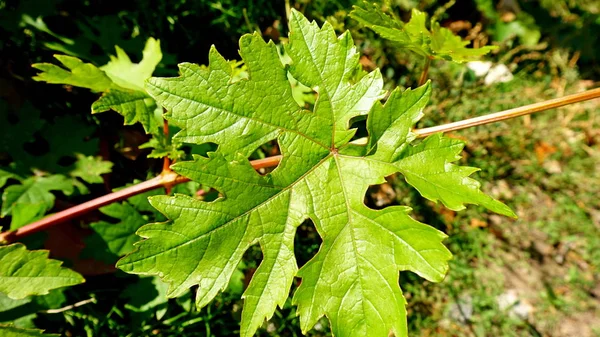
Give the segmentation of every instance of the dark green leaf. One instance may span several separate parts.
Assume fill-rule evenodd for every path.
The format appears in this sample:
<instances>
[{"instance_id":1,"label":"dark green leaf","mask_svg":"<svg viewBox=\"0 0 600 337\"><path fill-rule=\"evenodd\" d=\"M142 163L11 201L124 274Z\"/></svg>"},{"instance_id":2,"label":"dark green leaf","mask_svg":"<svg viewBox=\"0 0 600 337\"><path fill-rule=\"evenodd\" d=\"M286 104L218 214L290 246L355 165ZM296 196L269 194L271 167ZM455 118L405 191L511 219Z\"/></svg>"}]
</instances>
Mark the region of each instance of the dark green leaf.
<instances>
[{"instance_id":1,"label":"dark green leaf","mask_svg":"<svg viewBox=\"0 0 600 337\"><path fill-rule=\"evenodd\" d=\"M82 283L84 282L83 277L77 273L67 268L61 267L61 262L56 260L48 259L48 251L41 250L35 251L27 251L24 245L18 243L0 247L0 292L4 293L9 297L13 299L21 299L33 295L42 295L47 294L50 290Z\"/></svg>"}]
</instances>

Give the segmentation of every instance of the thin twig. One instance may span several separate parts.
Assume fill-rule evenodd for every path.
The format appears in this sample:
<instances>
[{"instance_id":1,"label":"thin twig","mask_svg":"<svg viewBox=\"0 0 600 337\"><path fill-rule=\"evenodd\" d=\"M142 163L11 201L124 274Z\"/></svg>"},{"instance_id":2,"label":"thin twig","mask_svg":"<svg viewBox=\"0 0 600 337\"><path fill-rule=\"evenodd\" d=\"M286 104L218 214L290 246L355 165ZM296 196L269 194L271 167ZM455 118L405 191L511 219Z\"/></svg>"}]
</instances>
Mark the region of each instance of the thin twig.
<instances>
[{"instance_id":1,"label":"thin twig","mask_svg":"<svg viewBox=\"0 0 600 337\"><path fill-rule=\"evenodd\" d=\"M83 300L75 303L71 305L66 306L62 308L56 309L51 309L43 311L44 313L49 314L55 314L60 313L91 303L95 303L97 302L95 298L88 298L90 299Z\"/></svg>"},{"instance_id":2,"label":"thin twig","mask_svg":"<svg viewBox=\"0 0 600 337\"><path fill-rule=\"evenodd\" d=\"M452 123L416 130L413 131L420 137L424 137L439 132L447 132L459 130L509 119L555 108L579 102L600 98L600 87L580 93L569 95L562 97L507 110L482 116L468 119Z\"/></svg>"},{"instance_id":3,"label":"thin twig","mask_svg":"<svg viewBox=\"0 0 600 337\"><path fill-rule=\"evenodd\" d=\"M54 214L13 231L0 233L0 243L14 242L26 236L43 230L114 202L120 201L141 193L161 187L167 187L189 181L189 179L178 175L174 172L169 171L149 180L106 195ZM600 98L600 87L584 92L521 107L461 121L423 129L412 130L419 137L425 137L434 133L454 131L504 120L588 100ZM278 166L282 156L278 155L258 160L251 161L251 165L256 169Z\"/></svg>"}]
</instances>

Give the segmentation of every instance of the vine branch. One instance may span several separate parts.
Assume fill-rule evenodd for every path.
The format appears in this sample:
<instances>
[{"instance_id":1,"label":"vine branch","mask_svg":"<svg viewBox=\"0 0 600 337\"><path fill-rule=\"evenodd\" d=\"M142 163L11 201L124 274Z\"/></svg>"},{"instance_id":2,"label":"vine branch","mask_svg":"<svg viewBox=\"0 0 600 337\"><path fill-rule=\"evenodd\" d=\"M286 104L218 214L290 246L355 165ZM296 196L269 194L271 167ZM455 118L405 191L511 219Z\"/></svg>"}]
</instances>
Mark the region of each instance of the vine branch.
<instances>
[{"instance_id":1,"label":"vine branch","mask_svg":"<svg viewBox=\"0 0 600 337\"><path fill-rule=\"evenodd\" d=\"M420 77L418 85L421 86L427 81L428 73L432 59L429 57L425 57L425 63L421 74Z\"/></svg>"},{"instance_id":2,"label":"vine branch","mask_svg":"<svg viewBox=\"0 0 600 337\"><path fill-rule=\"evenodd\" d=\"M14 242L26 236L43 230L109 204L155 189L163 187L168 189L177 184L188 182L189 179L178 175L169 169L163 172L158 176L149 180L97 198L49 216L22 227L14 231L8 231L0 234L0 243ZM583 92L499 112L433 127L412 130L419 137L425 137L434 133L455 131L505 120L563 106L584 101L600 98L600 87ZM253 168L258 169L277 166L281 160L282 156L278 155L258 160L254 160L250 162Z\"/></svg>"},{"instance_id":3,"label":"vine branch","mask_svg":"<svg viewBox=\"0 0 600 337\"><path fill-rule=\"evenodd\" d=\"M163 165L162 172L166 172L170 171L170 167L171 163L168 155L163 158ZM163 121L163 133L166 140L167 142L169 139L169 127L168 122L165 118Z\"/></svg>"},{"instance_id":4,"label":"vine branch","mask_svg":"<svg viewBox=\"0 0 600 337\"><path fill-rule=\"evenodd\" d=\"M524 106L499 112L455 122L417 130L412 131L420 137L424 137L439 132L447 132L460 130L476 126L483 125L531 114L538 112L560 107L571 104L585 101L600 98L600 88L596 88L579 93L570 95Z\"/></svg>"}]
</instances>

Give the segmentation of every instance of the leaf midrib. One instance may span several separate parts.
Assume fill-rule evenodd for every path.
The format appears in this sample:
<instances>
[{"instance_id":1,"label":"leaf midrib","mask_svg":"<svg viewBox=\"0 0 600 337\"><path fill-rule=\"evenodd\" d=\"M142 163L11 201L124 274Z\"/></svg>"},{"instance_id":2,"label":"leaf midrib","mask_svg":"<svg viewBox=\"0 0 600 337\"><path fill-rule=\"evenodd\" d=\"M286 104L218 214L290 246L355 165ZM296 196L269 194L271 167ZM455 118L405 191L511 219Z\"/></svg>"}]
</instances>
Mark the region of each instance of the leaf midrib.
<instances>
[{"instance_id":1,"label":"leaf midrib","mask_svg":"<svg viewBox=\"0 0 600 337\"><path fill-rule=\"evenodd\" d=\"M292 129L279 125L274 124L251 116L247 116L236 113L225 108L220 106L213 105L193 99L182 96L162 87L157 86L148 80L146 85L154 88L164 93L167 93L172 96L178 97L183 100L197 104L208 108L212 108L226 114L235 116L237 118L250 120L263 125L273 128L273 129L297 134L328 150L331 148L323 144L317 140L303 133L298 130ZM195 114L194 116L182 118L183 117L175 118L171 117L171 119L174 119L185 121L195 118L199 116L199 114ZM244 79L244 80L248 81L248 79Z\"/></svg>"}]
</instances>

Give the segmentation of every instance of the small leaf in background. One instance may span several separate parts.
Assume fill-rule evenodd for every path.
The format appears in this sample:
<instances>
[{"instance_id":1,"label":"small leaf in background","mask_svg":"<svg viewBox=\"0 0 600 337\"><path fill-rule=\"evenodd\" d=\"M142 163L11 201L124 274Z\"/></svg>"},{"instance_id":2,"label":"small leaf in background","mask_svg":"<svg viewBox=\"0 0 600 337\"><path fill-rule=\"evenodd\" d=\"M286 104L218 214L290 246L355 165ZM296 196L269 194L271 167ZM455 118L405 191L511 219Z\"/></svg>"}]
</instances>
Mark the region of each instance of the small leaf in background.
<instances>
[{"instance_id":1,"label":"small leaf in background","mask_svg":"<svg viewBox=\"0 0 600 337\"><path fill-rule=\"evenodd\" d=\"M126 307L136 312L150 314L156 313L158 321L162 318L166 312L167 307L166 305L168 300L167 296L167 291L168 285L161 281L159 277L140 277L136 282L126 287L121 294L121 297L127 299Z\"/></svg>"},{"instance_id":2,"label":"small leaf in background","mask_svg":"<svg viewBox=\"0 0 600 337\"><path fill-rule=\"evenodd\" d=\"M93 257L109 263L114 263L118 258L132 251L134 242L139 241L139 237L134 234L138 228L147 223L148 219L141 214L129 204L124 202L111 204L100 209L101 212L120 221L116 223L112 223L104 221L96 222L89 225L97 235L86 238L86 253L82 254L85 256L89 254Z\"/></svg>"},{"instance_id":3,"label":"small leaf in background","mask_svg":"<svg viewBox=\"0 0 600 337\"><path fill-rule=\"evenodd\" d=\"M121 203L114 203L104 207L100 208L100 212L119 221L115 222L103 221L91 223L90 227L95 233L85 239L86 244L81 256L90 257L108 263L115 263L118 258L132 251L134 247L133 244L139 240L139 236L135 234L137 230L151 220L159 221L165 218L151 206L148 201L148 196L158 195L164 193L164 190L158 189L134 196Z\"/></svg>"},{"instance_id":4,"label":"small leaf in background","mask_svg":"<svg viewBox=\"0 0 600 337\"><path fill-rule=\"evenodd\" d=\"M181 148L183 144L175 139L168 137L162 132L158 132L147 142L139 146L140 149L152 149L152 151L148 154L147 158L162 158L167 157L173 160L179 160L184 158L186 154ZM170 126L169 129L169 134L171 135L177 133L180 129Z\"/></svg>"},{"instance_id":5,"label":"small leaf in background","mask_svg":"<svg viewBox=\"0 0 600 337\"><path fill-rule=\"evenodd\" d=\"M162 109L157 106L154 101L146 92L144 88L144 81L151 76L162 57L159 41L149 37L143 52L143 58L138 64L131 62L130 58L120 47L116 47L117 56L111 56L111 61L100 68L90 63L86 63L72 56L60 55L55 55L65 68L48 63L39 63L31 66L41 71L32 79L57 84L64 84L87 88L95 92L101 92L102 96L92 104L92 114L111 110L115 110L123 116L125 126L140 122L147 133L156 133L162 122Z\"/></svg>"},{"instance_id":6,"label":"small leaf in background","mask_svg":"<svg viewBox=\"0 0 600 337\"><path fill-rule=\"evenodd\" d=\"M27 103L16 111L11 111L6 102L0 99L0 152L8 154L12 162L6 170L23 177L31 174L33 170L56 174L66 174L74 167L70 164L70 160L75 161L78 154L89 156L97 154L99 146L98 139L94 137L95 127L85 123L81 120L72 116L64 116L56 117L52 122L46 122L40 118L40 112ZM33 153L26 149L26 144L32 144L36 139L36 134L47 143L47 149L37 153Z\"/></svg>"},{"instance_id":7,"label":"small leaf in background","mask_svg":"<svg viewBox=\"0 0 600 337\"><path fill-rule=\"evenodd\" d=\"M538 141L534 146L534 150L537 160L539 164L543 164L546 158L551 155L557 152L557 147L543 141Z\"/></svg>"},{"instance_id":8,"label":"small leaf in background","mask_svg":"<svg viewBox=\"0 0 600 337\"><path fill-rule=\"evenodd\" d=\"M138 91L144 91L144 86L145 80L151 77L156 67L160 62L162 58L162 54L160 45L160 41L153 38L149 38L146 43L143 53L143 57L139 64L133 63L123 49L117 46L115 47L117 56L110 56L110 61L105 65L100 67L115 84L121 87Z\"/></svg>"},{"instance_id":9,"label":"small leaf in background","mask_svg":"<svg viewBox=\"0 0 600 337\"><path fill-rule=\"evenodd\" d=\"M11 326L5 325L0 325L0 335L3 337L49 337L53 336L57 337L60 335L52 334L43 334L43 330L33 329L22 329Z\"/></svg>"},{"instance_id":10,"label":"small leaf in background","mask_svg":"<svg viewBox=\"0 0 600 337\"><path fill-rule=\"evenodd\" d=\"M48 258L48 251L41 250L35 251L27 251L24 245L18 243L0 247L0 291L13 299L21 299L33 295L41 295L48 294L50 290L63 287L79 284L85 281L81 275L67 268L61 267L62 262Z\"/></svg>"},{"instance_id":11,"label":"small leaf in background","mask_svg":"<svg viewBox=\"0 0 600 337\"><path fill-rule=\"evenodd\" d=\"M62 191L65 195L69 195L73 193L74 188L71 180L62 175L53 175L51 176L43 177L34 176L23 180L21 184L12 185L6 188L2 195L2 205L0 217L5 217L12 214L11 226L11 230L17 229L30 222L40 218L53 207L55 198L51 191Z\"/></svg>"},{"instance_id":12,"label":"small leaf in background","mask_svg":"<svg viewBox=\"0 0 600 337\"><path fill-rule=\"evenodd\" d=\"M0 169L0 188L1 188L6 184L9 179L13 179L15 180L22 181L22 178L14 173L10 172Z\"/></svg>"},{"instance_id":13,"label":"small leaf in background","mask_svg":"<svg viewBox=\"0 0 600 337\"><path fill-rule=\"evenodd\" d=\"M365 1L361 6L354 6L354 10L349 15L384 38L397 43L401 47L412 51L422 56L432 59L442 59L461 63L476 60L498 47L494 46L487 46L475 49L466 47L470 42L464 41L450 30L440 26L438 22L431 22L431 30L426 27L426 14L413 8L411 19L406 23L393 16L383 12L379 5Z\"/></svg>"},{"instance_id":14,"label":"small leaf in background","mask_svg":"<svg viewBox=\"0 0 600 337\"><path fill-rule=\"evenodd\" d=\"M33 64L32 67L42 71L32 78L37 81L41 81L52 84L61 84L68 85L90 89L95 92L103 92L116 86L112 80L100 69L90 63L86 63L75 57L64 55L53 55L61 63L64 68L48 63L41 63Z\"/></svg>"},{"instance_id":15,"label":"small leaf in background","mask_svg":"<svg viewBox=\"0 0 600 337\"><path fill-rule=\"evenodd\" d=\"M107 161L103 161L100 157L86 156L79 154L76 155L77 160L74 165L74 169L70 171L70 175L74 177L78 177L82 179L88 183L101 183L104 181L100 175L110 173L113 163Z\"/></svg>"},{"instance_id":16,"label":"small leaf in background","mask_svg":"<svg viewBox=\"0 0 600 337\"><path fill-rule=\"evenodd\" d=\"M13 161L20 161L27 154L24 145L35 140L35 133L42 129L45 123L40 117L40 112L36 109L28 102L15 111L10 111L12 110L6 101L0 99L0 152L8 154ZM30 173L30 168L25 165L10 165L15 167L10 167L15 170L20 170L19 173Z\"/></svg>"},{"instance_id":17,"label":"small leaf in background","mask_svg":"<svg viewBox=\"0 0 600 337\"><path fill-rule=\"evenodd\" d=\"M8 167L9 171L3 171L0 175L0 182L3 187L9 177L21 183L8 186L4 190L2 196L2 207L0 213L0 217L12 216L11 223L11 229L15 229L40 218L54 206L55 197L50 191L62 191L67 197L77 191L81 194L89 193L88 188L80 181L73 178L78 177L89 183L102 183L101 174L110 172L111 163L86 155L95 154L98 150L98 140L91 137L95 128L85 124L75 118L66 116L56 118L53 123L40 124L41 128L36 127L37 134L45 140L48 146L48 151L34 155L24 148L24 144L33 139L33 132L29 131L30 135L17 137L13 148L8 141L0 150L9 154L13 161ZM39 118L39 113L21 109L21 111L29 112L29 116L21 116L27 119L32 118ZM9 137L12 131L7 131ZM32 169L35 174L31 177ZM70 137L63 137L66 133ZM75 164L70 164L71 159ZM16 130L20 130L18 124Z\"/></svg>"},{"instance_id":18,"label":"small leaf in background","mask_svg":"<svg viewBox=\"0 0 600 337\"><path fill-rule=\"evenodd\" d=\"M63 289L56 289L51 291L46 295L34 296L30 296L24 299L16 300L10 298L4 294L0 292L0 324L5 323L12 323L15 327L22 328L34 328L35 326L33 321L36 317L38 312L47 310L60 308L66 302L66 298L63 292Z\"/></svg>"},{"instance_id":19,"label":"small leaf in background","mask_svg":"<svg viewBox=\"0 0 600 337\"><path fill-rule=\"evenodd\" d=\"M29 166L53 173L67 173L73 166L62 164L61 162L66 156L75 162L77 154L90 155L96 155L99 149L99 140L93 136L96 129L94 126L85 123L81 120L77 118L69 116L62 116L54 119L52 123L45 126L40 132L40 136L48 142L48 152L41 155L34 156L28 160Z\"/></svg>"}]
</instances>

